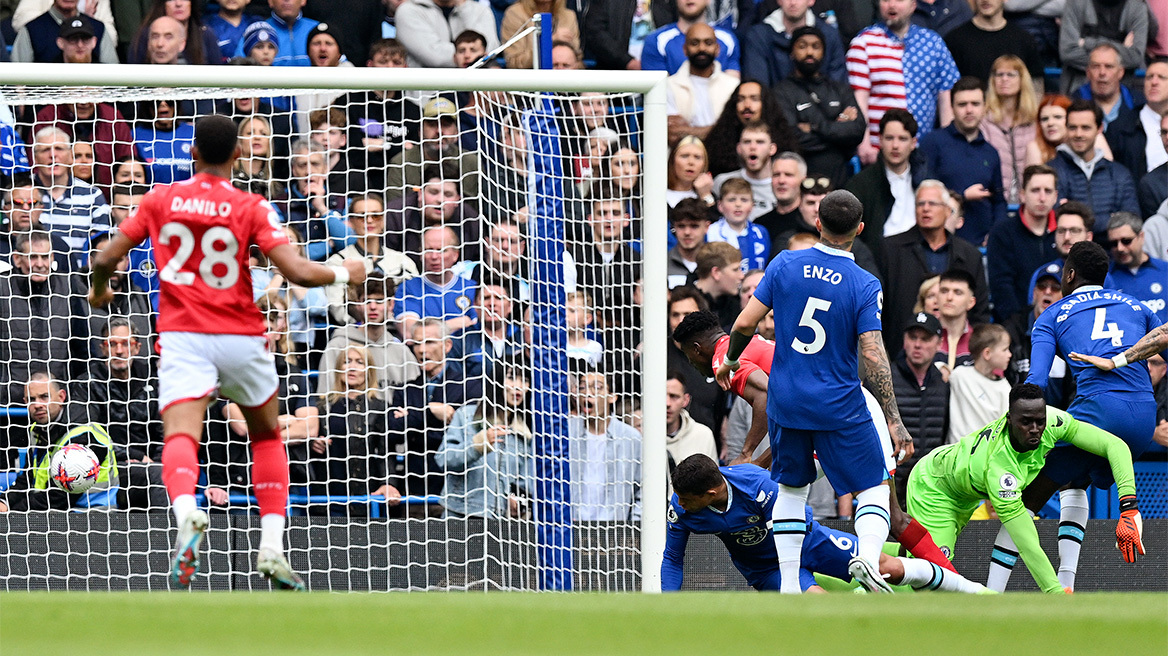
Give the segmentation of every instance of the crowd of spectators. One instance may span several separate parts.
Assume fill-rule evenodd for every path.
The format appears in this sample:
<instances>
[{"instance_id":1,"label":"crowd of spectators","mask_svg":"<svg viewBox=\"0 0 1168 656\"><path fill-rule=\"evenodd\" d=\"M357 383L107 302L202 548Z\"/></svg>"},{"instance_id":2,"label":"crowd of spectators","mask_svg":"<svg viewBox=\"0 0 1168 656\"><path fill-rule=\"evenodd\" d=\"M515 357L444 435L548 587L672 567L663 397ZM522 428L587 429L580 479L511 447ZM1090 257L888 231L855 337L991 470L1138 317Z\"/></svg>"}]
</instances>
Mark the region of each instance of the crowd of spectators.
<instances>
[{"instance_id":1,"label":"crowd of spectators","mask_svg":"<svg viewBox=\"0 0 1168 656\"><path fill-rule=\"evenodd\" d=\"M557 309L537 297L541 277L562 287L570 395L569 476L577 520L639 518L641 298L641 261L644 231L668 229L669 327L696 310L711 309L728 330L770 260L782 251L816 244L819 199L833 189L848 188L865 205L865 228L854 246L857 262L884 283L884 333L904 417L921 456L1003 409L1006 389L1026 377L1030 330L1040 312L1058 300L1060 264L1073 243L1090 238L1108 245L1115 264L1108 284L1136 297L1163 320L1168 318L1168 6L1164 0L1071 0L1066 3L989 0L775 0L724 2L705 0L490 0L123 0L24 0L0 5L0 35L9 27L11 61L108 64L467 68L522 30L536 13L551 13L555 69L661 70L668 73L668 226L642 222L639 109L633 97L582 92L556 99L566 250L538 263L528 231L531 153L519 98L502 93L363 91L191 100L103 101L0 106L6 145L0 256L0 404L27 408L31 426L10 418L3 468L14 468L16 447L44 448L44 435L79 426L101 426L120 482L119 507L160 507L153 315L159 278L147 243L123 261L110 308L92 311L83 301L89 256L133 210L151 185L189 178L194 117L216 111L237 121L241 147L234 183L269 199L293 242L317 262L364 258L370 281L356 290L308 290L273 275L260 253L252 256L252 280L281 376L281 426L291 456L294 486L339 498L382 495L397 514L526 517L534 492L533 360L542 319ZM728 460L744 439L750 412L692 369L669 344L667 447L673 462L698 452ZM246 429L238 409L224 402L211 408L205 495L215 508L248 491ZM520 38L486 66L532 67L531 41ZM58 507L65 500L15 486L5 507ZM1065 407L1074 393L1069 377L1055 373L1050 402ZM337 503L312 512L363 514L365 505ZM831 499L817 514L848 514ZM1153 372L1164 420L1165 385ZM1168 421L1156 433L1168 443Z\"/></svg>"}]
</instances>

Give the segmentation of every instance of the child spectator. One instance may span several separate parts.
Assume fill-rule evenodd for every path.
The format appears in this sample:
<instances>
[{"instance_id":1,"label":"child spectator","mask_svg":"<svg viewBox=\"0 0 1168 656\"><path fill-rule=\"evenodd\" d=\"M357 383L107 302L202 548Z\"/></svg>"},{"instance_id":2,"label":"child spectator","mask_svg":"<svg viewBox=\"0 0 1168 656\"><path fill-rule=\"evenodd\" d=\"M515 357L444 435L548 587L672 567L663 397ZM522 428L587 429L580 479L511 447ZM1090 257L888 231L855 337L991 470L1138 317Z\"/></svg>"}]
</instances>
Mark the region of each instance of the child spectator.
<instances>
[{"instance_id":1,"label":"child spectator","mask_svg":"<svg viewBox=\"0 0 1168 656\"><path fill-rule=\"evenodd\" d=\"M582 361L593 367L599 366L604 354L603 346L598 342L588 337L588 332L593 323L592 302L590 297L585 291L569 292L566 296L566 321L568 334L566 354L569 358Z\"/></svg>"},{"instance_id":2,"label":"child spectator","mask_svg":"<svg viewBox=\"0 0 1168 656\"><path fill-rule=\"evenodd\" d=\"M473 30L464 30L454 40L455 51L454 56L454 63L456 68L468 68L484 56L487 51L487 45L486 38L481 34Z\"/></svg>"},{"instance_id":3,"label":"child spectator","mask_svg":"<svg viewBox=\"0 0 1168 656\"><path fill-rule=\"evenodd\" d=\"M215 33L220 53L233 54L238 49L240 41L244 39L247 28L258 21L258 17L245 13L244 8L248 5L248 0L218 0L219 10L217 14L208 17L204 24Z\"/></svg>"},{"instance_id":4,"label":"child spectator","mask_svg":"<svg viewBox=\"0 0 1168 656\"><path fill-rule=\"evenodd\" d=\"M974 329L970 341L970 349L974 359L972 366L957 367L948 377L951 392L949 404L950 413L948 443L952 444L969 434L999 419L1007 411L1011 385L1003 375L1011 360L1010 337L1005 328L996 324L981 324Z\"/></svg>"},{"instance_id":5,"label":"child spectator","mask_svg":"<svg viewBox=\"0 0 1168 656\"><path fill-rule=\"evenodd\" d=\"M260 21L253 24L246 28L242 37L242 49L243 55L252 59L262 66L272 66L279 52L279 48L276 32L268 22Z\"/></svg>"},{"instance_id":6,"label":"child spectator","mask_svg":"<svg viewBox=\"0 0 1168 656\"><path fill-rule=\"evenodd\" d=\"M741 267L744 272L754 269L765 269L770 257L771 236L766 229L750 220L754 205L751 184L741 177L734 177L724 181L721 190L721 196L717 204L721 217L718 221L711 225L706 234L707 242L725 242L739 249L742 255Z\"/></svg>"}]
</instances>

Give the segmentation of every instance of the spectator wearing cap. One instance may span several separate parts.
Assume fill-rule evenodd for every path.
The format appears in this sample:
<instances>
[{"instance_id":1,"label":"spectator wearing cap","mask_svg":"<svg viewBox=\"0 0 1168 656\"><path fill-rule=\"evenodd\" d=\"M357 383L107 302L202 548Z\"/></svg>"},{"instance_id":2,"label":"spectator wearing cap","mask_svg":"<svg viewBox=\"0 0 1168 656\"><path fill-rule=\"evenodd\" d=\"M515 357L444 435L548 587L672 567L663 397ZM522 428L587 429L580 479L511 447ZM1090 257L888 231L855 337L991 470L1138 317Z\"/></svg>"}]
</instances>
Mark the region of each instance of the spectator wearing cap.
<instances>
[{"instance_id":1,"label":"spectator wearing cap","mask_svg":"<svg viewBox=\"0 0 1168 656\"><path fill-rule=\"evenodd\" d=\"M241 42L238 47L242 49L243 55L254 60L260 65L269 66L274 65L275 60L279 54L278 36L275 29L268 23L264 21L259 21L249 26L244 31Z\"/></svg>"},{"instance_id":2,"label":"spectator wearing cap","mask_svg":"<svg viewBox=\"0 0 1168 656\"><path fill-rule=\"evenodd\" d=\"M459 176L463 197L477 197L479 189L477 157L474 152L466 152L461 148L458 138L457 110L453 101L444 97L431 98L423 107L421 127L421 146L402 151L391 160L388 167L386 197L393 200L421 187L424 169L431 164L452 164Z\"/></svg>"},{"instance_id":3,"label":"spectator wearing cap","mask_svg":"<svg viewBox=\"0 0 1168 656\"><path fill-rule=\"evenodd\" d=\"M62 51L57 42L60 36L61 26L66 20L80 16L77 0L53 0L52 5L46 11L17 29L17 34L12 47L11 58L12 62L51 62L60 61ZM104 63L118 63L116 35L105 23L87 18L93 28L94 35L98 42L95 59ZM33 4L24 1L21 6Z\"/></svg>"},{"instance_id":4,"label":"spectator wearing cap","mask_svg":"<svg viewBox=\"0 0 1168 656\"><path fill-rule=\"evenodd\" d=\"M384 36L382 32L382 22L388 9L384 0L309 0L304 8L305 15L318 21L331 24L334 30L341 35L340 44L345 57L359 66L369 58L371 45Z\"/></svg>"},{"instance_id":5,"label":"spectator wearing cap","mask_svg":"<svg viewBox=\"0 0 1168 656\"><path fill-rule=\"evenodd\" d=\"M302 11L306 0L268 0L272 11L270 17L264 22L271 26L276 35L276 42L278 53L272 64L276 66L309 66L308 41L309 34L317 25L318 21L304 17ZM245 56L246 36L234 55Z\"/></svg>"},{"instance_id":6,"label":"spectator wearing cap","mask_svg":"<svg viewBox=\"0 0 1168 656\"><path fill-rule=\"evenodd\" d=\"M891 361L892 380L898 409L907 430L913 437L915 451L911 458L897 467L896 482L899 499L905 499L905 488L909 474L917 462L935 448L944 445L948 431L949 387L941 372L933 363L941 342L942 327L938 319L930 313L918 312L908 321L903 331L902 349Z\"/></svg>"},{"instance_id":7,"label":"spectator wearing cap","mask_svg":"<svg viewBox=\"0 0 1168 656\"><path fill-rule=\"evenodd\" d=\"M1107 236L1110 246L1112 265L1104 286L1121 291L1137 299L1157 316L1161 323L1168 323L1168 262L1151 256L1144 249L1143 221L1138 215L1128 212L1114 212L1109 219Z\"/></svg>"},{"instance_id":8,"label":"spectator wearing cap","mask_svg":"<svg viewBox=\"0 0 1168 656\"><path fill-rule=\"evenodd\" d=\"M788 77L778 83L775 93L788 124L796 127L800 150L808 164L808 176L827 176L835 187L841 188L850 176L850 168L847 164L866 134L866 119L860 111L850 86L845 82L828 78L823 71L826 43L824 32L818 26L804 26L796 29L791 36L790 56L792 61L792 70Z\"/></svg>"},{"instance_id":9,"label":"spectator wearing cap","mask_svg":"<svg viewBox=\"0 0 1168 656\"><path fill-rule=\"evenodd\" d=\"M1056 221L1053 206L1057 199L1057 173L1046 165L1033 165L1024 169L1021 194L1021 206L1017 212L1011 212L1006 221L994 226L988 236L987 255L990 294L994 301L994 319L1000 323L1026 307L1029 301L1030 278L1037 269L1057 255L1055 240Z\"/></svg>"},{"instance_id":10,"label":"spectator wearing cap","mask_svg":"<svg viewBox=\"0 0 1168 656\"><path fill-rule=\"evenodd\" d=\"M216 34L218 48L225 54L231 54L237 51L248 27L261 20L257 17L244 11L248 0L218 0L219 12L206 18L204 24ZM245 54L248 49L244 48Z\"/></svg>"},{"instance_id":11,"label":"spectator wearing cap","mask_svg":"<svg viewBox=\"0 0 1168 656\"><path fill-rule=\"evenodd\" d=\"M814 0L786 0L749 30L743 40L742 68L743 79L760 81L766 88L773 88L789 76L793 67L791 53L794 37L794 31L801 27L810 26L819 28L824 38L825 49L822 68L825 76L836 81L845 82L848 78L845 55L845 47L838 30L827 23L820 24L811 8Z\"/></svg>"},{"instance_id":12,"label":"spectator wearing cap","mask_svg":"<svg viewBox=\"0 0 1168 656\"><path fill-rule=\"evenodd\" d=\"M1010 335L1012 356L1010 366L1006 374L1012 384L1024 383L1029 373L1032 333L1036 320L1048 307L1062 299L1061 280L1063 265L1061 260L1048 263L1035 271L1029 283L1029 298L1027 306L1015 313L1002 324ZM1056 405L1065 408L1071 397L1061 394L1063 386L1057 384L1047 388L1059 394L1059 398L1049 399ZM1052 373L1058 373L1057 368L1052 368Z\"/></svg>"},{"instance_id":13,"label":"spectator wearing cap","mask_svg":"<svg viewBox=\"0 0 1168 656\"><path fill-rule=\"evenodd\" d=\"M177 2L165 0L154 0L132 44L128 55L129 63L181 63L199 65L217 65L225 63L224 55L220 50L215 32L203 25L197 3L191 2ZM185 36L181 62L153 62L156 37L154 33L159 18L167 17L179 23L179 31Z\"/></svg>"},{"instance_id":14,"label":"spectator wearing cap","mask_svg":"<svg viewBox=\"0 0 1168 656\"><path fill-rule=\"evenodd\" d=\"M61 50L61 55L56 61L62 63L100 63L96 50L98 42L93 21L81 14L77 16L66 20L61 23L56 45Z\"/></svg>"},{"instance_id":15,"label":"spectator wearing cap","mask_svg":"<svg viewBox=\"0 0 1168 656\"><path fill-rule=\"evenodd\" d=\"M341 51L339 36L329 23L319 23L309 31L306 41L309 60L312 67L340 67L351 68L355 66L345 58ZM296 104L297 126L300 133L306 136L310 134L312 127L309 117L313 111L329 107L343 92L339 90L328 90L319 92L296 95Z\"/></svg>"},{"instance_id":16,"label":"spectator wearing cap","mask_svg":"<svg viewBox=\"0 0 1168 656\"><path fill-rule=\"evenodd\" d=\"M689 28L686 34L684 48L686 59L677 72L667 79L667 106L669 141L674 143L684 136L690 135L705 138L725 105L736 90L739 83L738 78L723 71L716 57L721 49L713 27L703 23L696 23Z\"/></svg>"},{"instance_id":17,"label":"spectator wearing cap","mask_svg":"<svg viewBox=\"0 0 1168 656\"><path fill-rule=\"evenodd\" d=\"M488 52L499 45L495 19L489 4L468 0L407 0L396 11L397 38L407 50L409 66L425 68L453 67L455 48L453 42L455 36L469 29L480 33L486 38Z\"/></svg>"}]
</instances>

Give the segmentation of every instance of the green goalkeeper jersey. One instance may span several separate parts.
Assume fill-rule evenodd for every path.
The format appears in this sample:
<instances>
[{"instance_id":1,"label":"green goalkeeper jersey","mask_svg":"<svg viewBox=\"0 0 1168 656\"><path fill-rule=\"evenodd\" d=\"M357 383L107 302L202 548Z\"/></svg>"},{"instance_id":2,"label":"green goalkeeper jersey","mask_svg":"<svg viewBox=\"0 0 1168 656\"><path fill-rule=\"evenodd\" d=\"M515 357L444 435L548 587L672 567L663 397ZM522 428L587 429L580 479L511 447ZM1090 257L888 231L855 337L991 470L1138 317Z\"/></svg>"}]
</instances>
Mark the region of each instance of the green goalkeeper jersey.
<instances>
[{"instance_id":1,"label":"green goalkeeper jersey","mask_svg":"<svg viewBox=\"0 0 1168 656\"><path fill-rule=\"evenodd\" d=\"M1044 465L1047 454L1060 440L1108 459L1120 496L1136 493L1130 451L1122 440L1099 428L1077 420L1065 412L1048 406L1046 426L1037 449L1019 453L1010 441L1006 416L951 445L934 450L918 466L924 466L932 485L960 506L973 506L987 498L1013 539L1036 582L1046 592L1062 592L1057 576L1041 548L1033 521L1022 503L1022 490L1033 481Z\"/></svg>"},{"instance_id":2,"label":"green goalkeeper jersey","mask_svg":"<svg viewBox=\"0 0 1168 656\"><path fill-rule=\"evenodd\" d=\"M936 450L930 459L928 472L939 479L949 496L960 503L975 503L988 498L1003 523L1027 513L1021 498L1021 491L1033 481L1044 465L1047 454L1060 440L1108 459L1120 494L1135 494L1134 474L1129 450L1122 440L1101 429L1077 420L1064 411L1047 406L1047 424L1038 447L1028 452L1017 452L1010 441L1006 416L951 445Z\"/></svg>"}]
</instances>

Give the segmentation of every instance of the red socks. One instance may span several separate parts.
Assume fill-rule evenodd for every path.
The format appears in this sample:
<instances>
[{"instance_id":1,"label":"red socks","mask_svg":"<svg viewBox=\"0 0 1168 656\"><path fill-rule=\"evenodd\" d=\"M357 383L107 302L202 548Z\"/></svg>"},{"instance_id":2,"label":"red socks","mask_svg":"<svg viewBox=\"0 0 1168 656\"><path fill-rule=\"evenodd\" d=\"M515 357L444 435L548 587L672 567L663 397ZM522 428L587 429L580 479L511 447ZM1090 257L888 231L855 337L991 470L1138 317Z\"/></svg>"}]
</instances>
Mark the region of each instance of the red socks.
<instances>
[{"instance_id":1,"label":"red socks","mask_svg":"<svg viewBox=\"0 0 1168 656\"><path fill-rule=\"evenodd\" d=\"M286 514L288 498L289 472L286 451L278 429L265 433L252 434L252 481L261 516L273 514L282 516Z\"/></svg>"},{"instance_id":2,"label":"red socks","mask_svg":"<svg viewBox=\"0 0 1168 656\"><path fill-rule=\"evenodd\" d=\"M914 556L928 561L956 573L957 571L941 549L936 545L927 529L914 518L910 518L910 524L902 531L898 541Z\"/></svg>"},{"instance_id":3,"label":"red socks","mask_svg":"<svg viewBox=\"0 0 1168 656\"><path fill-rule=\"evenodd\" d=\"M165 439L161 458L163 467L162 478L170 499L173 500L183 495L194 495L199 477L198 448L198 442L189 434L173 434Z\"/></svg>"}]
</instances>

